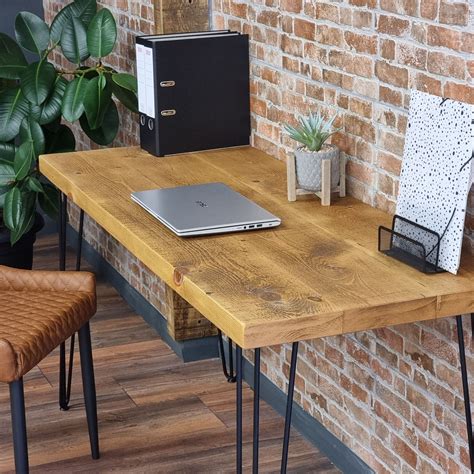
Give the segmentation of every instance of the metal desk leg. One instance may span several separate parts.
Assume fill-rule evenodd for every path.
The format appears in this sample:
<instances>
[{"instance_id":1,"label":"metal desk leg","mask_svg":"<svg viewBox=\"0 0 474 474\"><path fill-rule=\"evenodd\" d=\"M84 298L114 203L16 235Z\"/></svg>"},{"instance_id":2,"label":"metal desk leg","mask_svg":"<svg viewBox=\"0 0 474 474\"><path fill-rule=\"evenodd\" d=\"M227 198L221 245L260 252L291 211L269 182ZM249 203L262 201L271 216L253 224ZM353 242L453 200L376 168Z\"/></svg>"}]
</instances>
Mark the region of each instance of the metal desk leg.
<instances>
[{"instance_id":1,"label":"metal desk leg","mask_svg":"<svg viewBox=\"0 0 474 474\"><path fill-rule=\"evenodd\" d=\"M254 396L253 419L253 455L252 474L258 474L259 460L259 420L260 398L260 348L255 349L254 368Z\"/></svg>"},{"instance_id":2,"label":"metal desk leg","mask_svg":"<svg viewBox=\"0 0 474 474\"><path fill-rule=\"evenodd\" d=\"M233 356L233 347L232 340L228 337L228 343L229 365L229 371L227 368L226 358L225 356L223 339L221 330L218 329L218 335L219 349L222 365L223 372L225 377L229 383L235 383L236 379L234 371Z\"/></svg>"},{"instance_id":3,"label":"metal desk leg","mask_svg":"<svg viewBox=\"0 0 474 474\"><path fill-rule=\"evenodd\" d=\"M236 470L237 474L242 474L242 446L243 442L242 431L242 366L242 350L237 344L236 349L236 378L236 405L237 403L236 412Z\"/></svg>"},{"instance_id":4,"label":"metal desk leg","mask_svg":"<svg viewBox=\"0 0 474 474\"><path fill-rule=\"evenodd\" d=\"M242 453L243 444L242 415L242 399L243 363L242 350L240 346L236 345L236 446L236 470L237 474L241 474L243 466ZM292 350L286 412L281 465L281 474L286 474L288 457L294 392L295 381L298 350L298 341L292 344ZM260 374L261 348L255 349L254 377L254 394L253 417L253 452L252 473L257 474L259 465L259 421L260 415L259 411L260 407Z\"/></svg>"},{"instance_id":5,"label":"metal desk leg","mask_svg":"<svg viewBox=\"0 0 474 474\"><path fill-rule=\"evenodd\" d=\"M298 342L294 342L292 346L291 364L290 367L289 384L287 398L287 402L283 443L282 459L281 464L281 474L286 474L287 470L288 453L289 447L291 424L293 401L294 390L296 370L297 359L298 349Z\"/></svg>"},{"instance_id":6,"label":"metal desk leg","mask_svg":"<svg viewBox=\"0 0 474 474\"><path fill-rule=\"evenodd\" d=\"M70 408L69 404L71 395L72 379L74 359L75 333L70 338L69 362L66 383L66 345L64 341L60 346L59 384L59 401L60 409L66 411ZM67 233L67 196L61 192L60 197L59 224L59 242L60 258L59 269L63 272L66 268L66 255ZM82 250L83 227L84 221L84 211L80 210L80 216L77 247L76 266L76 271L80 271L81 264Z\"/></svg>"},{"instance_id":7,"label":"metal desk leg","mask_svg":"<svg viewBox=\"0 0 474 474\"><path fill-rule=\"evenodd\" d=\"M462 316L457 316L456 318L459 349L462 381L464 400L466 423L470 461L471 467L471 472L474 472L474 446L473 441L472 420L470 402L469 385L467 371L464 340Z\"/></svg>"}]
</instances>

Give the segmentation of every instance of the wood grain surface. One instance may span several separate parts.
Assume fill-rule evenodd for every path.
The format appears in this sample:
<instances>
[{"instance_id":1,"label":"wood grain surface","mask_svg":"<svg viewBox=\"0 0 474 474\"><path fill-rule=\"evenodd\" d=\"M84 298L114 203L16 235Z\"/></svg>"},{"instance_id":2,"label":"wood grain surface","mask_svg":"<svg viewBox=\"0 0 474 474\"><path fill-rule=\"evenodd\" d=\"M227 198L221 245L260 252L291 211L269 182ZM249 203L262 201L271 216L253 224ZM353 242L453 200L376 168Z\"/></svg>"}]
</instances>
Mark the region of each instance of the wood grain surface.
<instances>
[{"instance_id":1,"label":"wood grain surface","mask_svg":"<svg viewBox=\"0 0 474 474\"><path fill-rule=\"evenodd\" d=\"M155 24L155 32L161 34L167 34L181 32L186 32L205 31L209 30L209 7L208 0L154 0Z\"/></svg>"},{"instance_id":2,"label":"wood grain surface","mask_svg":"<svg viewBox=\"0 0 474 474\"><path fill-rule=\"evenodd\" d=\"M285 164L251 147L246 147L156 158L137 148L121 148L40 156L40 170L87 213L208 319L244 348L260 347L454 315L474 311L474 258L465 254L458 276L448 274L426 275L377 252L377 229L380 224L389 225L392 217L352 198L337 199L330 207L323 207L315 197L288 203ZM208 182L224 182L282 219L282 225L276 229L180 239L130 199L130 192Z\"/></svg>"}]
</instances>

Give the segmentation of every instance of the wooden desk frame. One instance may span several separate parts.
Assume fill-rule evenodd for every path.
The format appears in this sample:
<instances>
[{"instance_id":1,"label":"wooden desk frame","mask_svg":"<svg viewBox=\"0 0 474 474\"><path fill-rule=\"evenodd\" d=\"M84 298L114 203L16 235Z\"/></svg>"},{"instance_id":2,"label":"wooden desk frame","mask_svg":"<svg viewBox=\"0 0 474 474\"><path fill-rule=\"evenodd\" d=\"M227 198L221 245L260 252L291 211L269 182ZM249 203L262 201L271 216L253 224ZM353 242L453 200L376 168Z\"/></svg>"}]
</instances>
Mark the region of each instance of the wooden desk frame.
<instances>
[{"instance_id":1,"label":"wooden desk frame","mask_svg":"<svg viewBox=\"0 0 474 474\"><path fill-rule=\"evenodd\" d=\"M236 468L237 473L241 473L243 465L242 454L242 418L243 349L253 348L255 355L254 373L253 430L253 472L258 473L259 448L260 370L260 356L261 348L267 344L266 334L260 338L260 343L253 345L243 337L235 343L236 347L235 352L236 356L235 365L236 371L233 375L233 367L228 371L223 359L223 364L228 381L236 383L236 417L237 421L236 438L237 463ZM290 434L299 341L294 339L304 340L308 337L296 337L292 340L288 340L292 345L288 390L286 408L285 423L281 464L281 472L286 474ZM474 457L472 427L472 422L464 341L463 336L463 323L462 318L459 314L456 318L459 350L467 432L471 465L474 466ZM69 374L66 374L66 361L65 346L61 350L60 377L60 399L62 408L67 410L70 390L71 371L73 363L72 353L69 362ZM60 189L61 193L60 220L59 236L60 240L60 268L65 270L66 227L67 197L64 193L64 189ZM76 268L80 268L81 253L80 251L82 238L84 211L81 207L78 253L76 264ZM440 317L448 317L447 307L455 314L456 302L448 298L444 312ZM394 308L390 308L390 319L381 321L377 327L393 324ZM411 306L402 305L401 311L407 313ZM226 332L224 327L220 327L221 332ZM232 347L232 341L229 341L229 347ZM418 321L423 319L417 316ZM430 319L425 315L424 319ZM346 332L351 332L346 328ZM325 337L322 333L320 337Z\"/></svg>"},{"instance_id":2,"label":"wooden desk frame","mask_svg":"<svg viewBox=\"0 0 474 474\"><path fill-rule=\"evenodd\" d=\"M243 370L242 365L243 359L242 348L236 344L236 365L234 373L233 350L233 340L228 338L229 367L227 367L222 336L222 331L218 328L218 340L224 376L229 383L236 383L236 473L241 474L243 469L243 411L242 402ZM470 460L471 466L474 466L474 443L472 425L472 420L463 328L462 315L457 315L456 320L463 391ZM294 392L299 342L293 342L292 346L284 429L280 474L286 474L287 470ZM253 432L252 473L257 474L259 463L259 431L260 409L260 381L261 371L260 364L261 348L255 348L254 353L254 363L253 384L254 390L253 413ZM71 391L72 375L74 360L74 347L75 339L74 334L70 340L70 349L68 371L66 373L66 355L65 342L60 345L60 365L59 402L61 410L68 410ZM59 237L60 263L59 270L65 270L67 214L67 196L60 192ZM79 221L78 240L75 270L79 271L81 267L81 260L84 218L84 212L81 208ZM474 313L470 318L474 323Z\"/></svg>"}]
</instances>

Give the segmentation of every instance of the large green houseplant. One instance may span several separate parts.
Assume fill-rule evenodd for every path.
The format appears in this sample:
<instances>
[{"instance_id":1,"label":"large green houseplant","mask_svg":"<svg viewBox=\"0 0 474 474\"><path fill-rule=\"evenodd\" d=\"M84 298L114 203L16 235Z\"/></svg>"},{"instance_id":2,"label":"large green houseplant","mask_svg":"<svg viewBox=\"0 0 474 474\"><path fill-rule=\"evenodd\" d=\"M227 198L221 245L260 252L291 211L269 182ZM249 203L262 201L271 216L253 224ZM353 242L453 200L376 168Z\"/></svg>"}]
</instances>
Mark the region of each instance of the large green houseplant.
<instances>
[{"instance_id":1,"label":"large green houseplant","mask_svg":"<svg viewBox=\"0 0 474 474\"><path fill-rule=\"evenodd\" d=\"M82 129L93 142L102 145L109 145L116 136L120 124L114 97L132 111L137 112L137 84L134 76L117 72L103 64L103 59L113 51L117 36L116 23L110 11L105 8L98 10L96 0L75 0L60 10L49 27L40 17L28 12L22 12L17 15L15 22L16 41L4 33L0 33L0 232L8 231L12 246L34 228L37 205L47 214L54 217L57 212L59 199L57 190L43 179L39 173L37 165L38 155L45 153L74 151L75 141L71 128L63 122L79 122ZM51 63L52 54L59 49L71 65L63 69ZM35 53L35 60L29 65L22 49Z\"/></svg>"}]
</instances>

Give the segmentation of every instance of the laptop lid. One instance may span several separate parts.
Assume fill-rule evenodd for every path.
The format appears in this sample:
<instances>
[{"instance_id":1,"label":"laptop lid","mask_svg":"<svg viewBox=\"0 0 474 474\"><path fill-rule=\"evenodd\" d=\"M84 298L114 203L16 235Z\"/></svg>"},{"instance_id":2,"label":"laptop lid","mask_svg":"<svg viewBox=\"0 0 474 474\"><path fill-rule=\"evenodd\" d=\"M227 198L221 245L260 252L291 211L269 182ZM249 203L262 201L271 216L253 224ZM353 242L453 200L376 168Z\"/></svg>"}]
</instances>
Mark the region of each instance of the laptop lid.
<instances>
[{"instance_id":1,"label":"laptop lid","mask_svg":"<svg viewBox=\"0 0 474 474\"><path fill-rule=\"evenodd\" d=\"M210 183L197 185L151 190L132 193L132 199L143 207L178 235L197 235L244 230L249 230L266 227L273 227L280 224L281 220L223 183Z\"/></svg>"}]
</instances>

